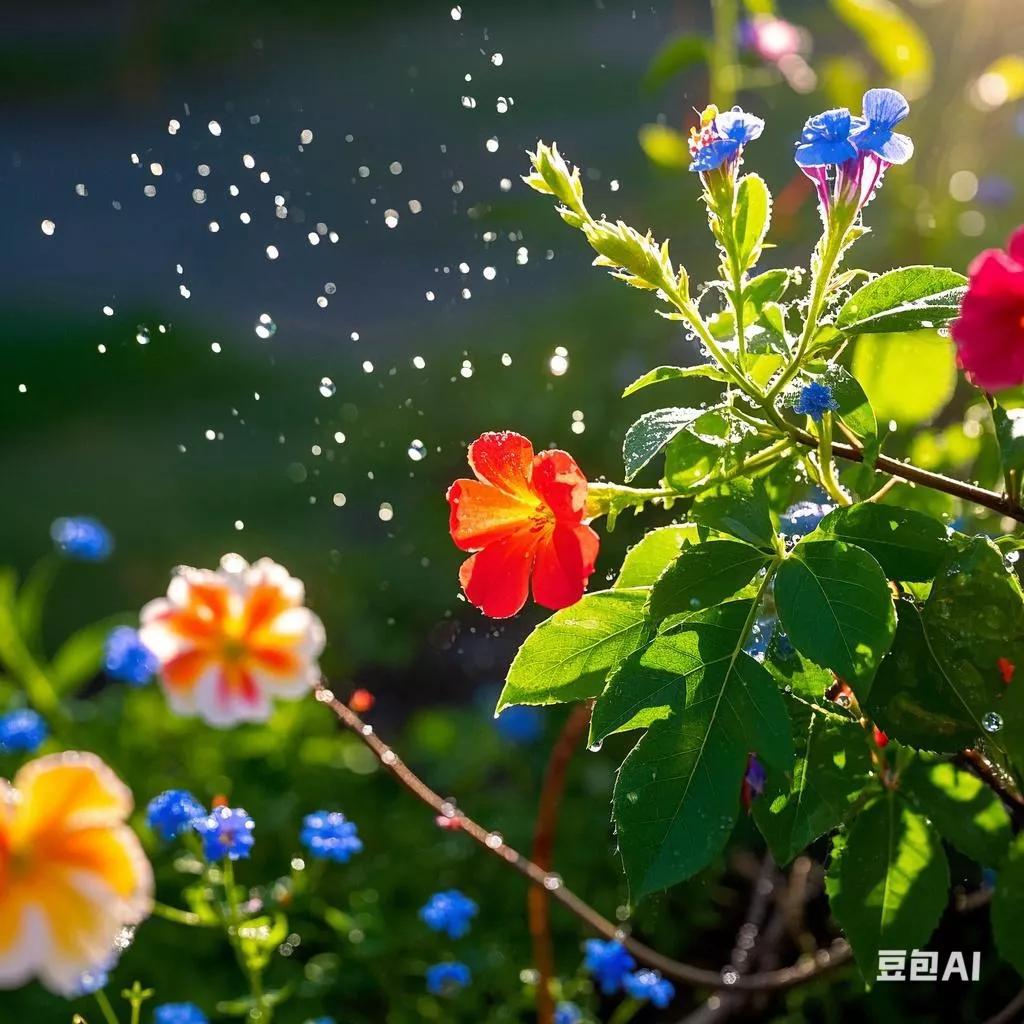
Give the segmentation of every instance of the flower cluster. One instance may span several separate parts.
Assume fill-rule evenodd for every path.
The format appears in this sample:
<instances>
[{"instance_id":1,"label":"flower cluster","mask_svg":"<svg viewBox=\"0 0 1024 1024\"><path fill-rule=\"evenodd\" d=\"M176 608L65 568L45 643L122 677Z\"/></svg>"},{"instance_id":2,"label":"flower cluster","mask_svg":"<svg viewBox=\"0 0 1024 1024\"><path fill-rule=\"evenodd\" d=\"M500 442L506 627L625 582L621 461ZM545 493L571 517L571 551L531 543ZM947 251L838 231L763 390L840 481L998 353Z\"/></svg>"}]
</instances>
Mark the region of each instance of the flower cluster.
<instances>
[{"instance_id":1,"label":"flower cluster","mask_svg":"<svg viewBox=\"0 0 1024 1024\"><path fill-rule=\"evenodd\" d=\"M813 381L802 388L799 393L793 406L794 411L799 415L805 415L820 423L826 413L838 410L839 405L833 394L832 389L828 385Z\"/></svg>"},{"instance_id":2,"label":"flower cluster","mask_svg":"<svg viewBox=\"0 0 1024 1024\"><path fill-rule=\"evenodd\" d=\"M475 553L461 565L460 580L468 600L490 617L499 618L515 615L526 602L531 580L534 599L546 608L559 609L578 602L595 567L600 538L585 522L588 481L574 460L565 451L549 450L535 455L531 441L515 432L481 434L469 447L469 464L477 479L457 479L446 493L450 508L450 533L458 548Z\"/></svg>"},{"instance_id":3,"label":"flower cluster","mask_svg":"<svg viewBox=\"0 0 1024 1024\"><path fill-rule=\"evenodd\" d=\"M190 792L183 790L167 790L153 798L147 806L146 820L149 827L167 842L180 836L192 828L194 822L207 816L207 810Z\"/></svg>"},{"instance_id":4,"label":"flower cluster","mask_svg":"<svg viewBox=\"0 0 1024 1024\"><path fill-rule=\"evenodd\" d=\"M255 841L253 835L255 824L253 820L244 809L219 806L214 808L207 816L193 820L190 825L199 835L202 841L204 855L208 860L215 861L226 857L233 861L249 857Z\"/></svg>"},{"instance_id":5,"label":"flower cluster","mask_svg":"<svg viewBox=\"0 0 1024 1024\"><path fill-rule=\"evenodd\" d=\"M712 104L701 113L700 128L691 128L689 147L691 158L689 170L705 175L713 171L720 171L726 175L732 175L741 158L743 147L760 136L764 127L764 120L737 107L721 113Z\"/></svg>"},{"instance_id":6,"label":"flower cluster","mask_svg":"<svg viewBox=\"0 0 1024 1024\"><path fill-rule=\"evenodd\" d=\"M620 942L612 940L589 939L585 944L585 954L584 965L594 978L605 995L611 995L621 990L625 976L637 966L633 957Z\"/></svg>"},{"instance_id":7,"label":"flower cluster","mask_svg":"<svg viewBox=\"0 0 1024 1024\"><path fill-rule=\"evenodd\" d=\"M32 709L20 708L0 716L0 753L31 753L37 750L48 737L48 728L43 718Z\"/></svg>"},{"instance_id":8,"label":"flower cluster","mask_svg":"<svg viewBox=\"0 0 1024 1024\"><path fill-rule=\"evenodd\" d=\"M267 720L272 708L272 698L296 699L308 693L319 677L318 659L326 639L321 621L304 605L304 587L285 568L265 558L250 566L240 555L225 555L217 571L179 567L164 598L152 601L142 610L139 640L153 653L159 665L160 682L174 712L184 715L199 715L213 726L226 727L242 722Z\"/></svg>"},{"instance_id":9,"label":"flower cluster","mask_svg":"<svg viewBox=\"0 0 1024 1024\"><path fill-rule=\"evenodd\" d=\"M666 1008L675 995L675 989L671 982L663 978L659 972L647 969L643 969L626 976L623 980L624 987L628 995L634 999L648 1001L657 1008Z\"/></svg>"},{"instance_id":10,"label":"flower cluster","mask_svg":"<svg viewBox=\"0 0 1024 1024\"><path fill-rule=\"evenodd\" d=\"M477 904L458 890L449 890L435 893L419 911L419 918L432 930L446 934L450 939L458 939L463 937L469 932L472 919L478 912Z\"/></svg>"},{"instance_id":11,"label":"flower cluster","mask_svg":"<svg viewBox=\"0 0 1024 1024\"><path fill-rule=\"evenodd\" d=\"M795 161L815 185L826 224L833 210L847 211L850 219L870 201L889 166L903 164L911 158L914 150L912 140L893 129L909 114L909 105L904 96L894 89L870 89L863 98L863 115L857 118L846 108L832 109L813 116L806 123L796 148Z\"/></svg>"},{"instance_id":12,"label":"flower cluster","mask_svg":"<svg viewBox=\"0 0 1024 1024\"><path fill-rule=\"evenodd\" d=\"M581 1024L583 1017L582 1012L576 1004L569 1002L560 1002L556 1008L554 1016L554 1024Z\"/></svg>"},{"instance_id":13,"label":"flower cluster","mask_svg":"<svg viewBox=\"0 0 1024 1024\"><path fill-rule=\"evenodd\" d=\"M109 968L119 933L126 926L137 924L149 914L153 889L153 875L139 841L126 823L133 806L130 792L105 763L92 754L67 752L32 760L16 774L11 785L0 781L0 895L4 909L0 921L0 989L20 986L35 976L51 990L67 996L77 992L86 974L95 979Z\"/></svg>"},{"instance_id":14,"label":"flower cluster","mask_svg":"<svg viewBox=\"0 0 1024 1024\"><path fill-rule=\"evenodd\" d=\"M91 517L61 517L52 523L50 531L51 537L58 552L70 559L88 562L98 562L107 559L113 550L113 537L103 524Z\"/></svg>"},{"instance_id":15,"label":"flower cluster","mask_svg":"<svg viewBox=\"0 0 1024 1024\"><path fill-rule=\"evenodd\" d=\"M363 849L363 844L357 833L357 826L339 812L319 811L305 816L300 837L300 841L314 858L344 864Z\"/></svg>"}]
</instances>

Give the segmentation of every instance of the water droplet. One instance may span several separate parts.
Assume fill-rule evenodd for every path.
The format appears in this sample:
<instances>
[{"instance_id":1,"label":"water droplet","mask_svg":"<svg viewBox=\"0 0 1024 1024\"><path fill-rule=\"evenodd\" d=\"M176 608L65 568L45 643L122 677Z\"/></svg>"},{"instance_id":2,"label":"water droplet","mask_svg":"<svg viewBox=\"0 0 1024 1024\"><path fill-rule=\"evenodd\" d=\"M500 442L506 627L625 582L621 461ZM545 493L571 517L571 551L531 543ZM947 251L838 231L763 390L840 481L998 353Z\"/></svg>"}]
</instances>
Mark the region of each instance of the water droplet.
<instances>
[{"instance_id":1,"label":"water droplet","mask_svg":"<svg viewBox=\"0 0 1024 1024\"><path fill-rule=\"evenodd\" d=\"M389 228L393 229L399 224L399 213L394 209L387 209L384 215L385 225Z\"/></svg>"},{"instance_id":2,"label":"water droplet","mask_svg":"<svg viewBox=\"0 0 1024 1024\"><path fill-rule=\"evenodd\" d=\"M300 133L300 143L307 145L313 141L313 132L309 129L303 129Z\"/></svg>"},{"instance_id":3,"label":"water droplet","mask_svg":"<svg viewBox=\"0 0 1024 1024\"><path fill-rule=\"evenodd\" d=\"M503 843L503 837L500 833L492 832L486 836L485 843L487 847L493 850L501 847Z\"/></svg>"},{"instance_id":4,"label":"water droplet","mask_svg":"<svg viewBox=\"0 0 1024 1024\"><path fill-rule=\"evenodd\" d=\"M330 377L325 376L321 378L318 389L321 396L328 398L333 397L336 392L336 385Z\"/></svg>"},{"instance_id":5,"label":"water droplet","mask_svg":"<svg viewBox=\"0 0 1024 1024\"><path fill-rule=\"evenodd\" d=\"M462 14L462 10L461 6L454 6L451 10L450 14L453 21L457 21L461 20Z\"/></svg>"},{"instance_id":6,"label":"water droplet","mask_svg":"<svg viewBox=\"0 0 1024 1024\"><path fill-rule=\"evenodd\" d=\"M136 340L139 345L147 345L150 341L150 331L145 325L139 325L137 329Z\"/></svg>"},{"instance_id":7,"label":"water droplet","mask_svg":"<svg viewBox=\"0 0 1024 1024\"><path fill-rule=\"evenodd\" d=\"M378 518L383 522L390 522L394 516L393 506L387 502L382 502L378 511Z\"/></svg>"},{"instance_id":8,"label":"water droplet","mask_svg":"<svg viewBox=\"0 0 1024 1024\"><path fill-rule=\"evenodd\" d=\"M44 219L41 223L40 227L44 235L51 236L54 234L55 228L55 221L48 219Z\"/></svg>"},{"instance_id":9,"label":"water droplet","mask_svg":"<svg viewBox=\"0 0 1024 1024\"><path fill-rule=\"evenodd\" d=\"M980 722L987 733L993 734L998 732L1003 728L1004 722L1002 716L995 712L989 711L984 714Z\"/></svg>"},{"instance_id":10,"label":"water droplet","mask_svg":"<svg viewBox=\"0 0 1024 1024\"><path fill-rule=\"evenodd\" d=\"M410 442L407 452L408 457L413 461L420 462L427 456L427 451L426 447L420 439L415 439Z\"/></svg>"},{"instance_id":11,"label":"water droplet","mask_svg":"<svg viewBox=\"0 0 1024 1024\"><path fill-rule=\"evenodd\" d=\"M208 129L211 135L217 137L221 135L222 131L221 125L215 120L211 120L208 124Z\"/></svg>"},{"instance_id":12,"label":"water droplet","mask_svg":"<svg viewBox=\"0 0 1024 1024\"><path fill-rule=\"evenodd\" d=\"M279 257L279 251L276 246L272 245L268 245L266 248L266 254L268 259L275 260Z\"/></svg>"},{"instance_id":13,"label":"water droplet","mask_svg":"<svg viewBox=\"0 0 1024 1024\"><path fill-rule=\"evenodd\" d=\"M277 329L276 325L268 313L264 313L259 316L255 329L256 335L262 339L268 339L276 333Z\"/></svg>"}]
</instances>

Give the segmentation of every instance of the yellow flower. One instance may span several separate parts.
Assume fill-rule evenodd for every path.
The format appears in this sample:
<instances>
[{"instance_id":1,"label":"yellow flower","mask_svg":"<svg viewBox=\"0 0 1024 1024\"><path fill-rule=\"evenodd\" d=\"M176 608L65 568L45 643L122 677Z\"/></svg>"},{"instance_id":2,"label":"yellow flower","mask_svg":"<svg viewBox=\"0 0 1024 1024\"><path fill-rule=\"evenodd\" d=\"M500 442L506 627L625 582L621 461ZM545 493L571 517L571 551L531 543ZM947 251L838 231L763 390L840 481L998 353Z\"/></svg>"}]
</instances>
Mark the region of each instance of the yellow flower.
<instances>
[{"instance_id":1,"label":"yellow flower","mask_svg":"<svg viewBox=\"0 0 1024 1024\"><path fill-rule=\"evenodd\" d=\"M109 965L120 929L138 923L149 914L153 887L152 871L137 838L125 822L134 804L129 790L105 763L93 754L69 752L46 756L27 763L10 783L0 779L0 988L15 988L35 977L54 992L72 994L82 973Z\"/></svg>"}]
</instances>

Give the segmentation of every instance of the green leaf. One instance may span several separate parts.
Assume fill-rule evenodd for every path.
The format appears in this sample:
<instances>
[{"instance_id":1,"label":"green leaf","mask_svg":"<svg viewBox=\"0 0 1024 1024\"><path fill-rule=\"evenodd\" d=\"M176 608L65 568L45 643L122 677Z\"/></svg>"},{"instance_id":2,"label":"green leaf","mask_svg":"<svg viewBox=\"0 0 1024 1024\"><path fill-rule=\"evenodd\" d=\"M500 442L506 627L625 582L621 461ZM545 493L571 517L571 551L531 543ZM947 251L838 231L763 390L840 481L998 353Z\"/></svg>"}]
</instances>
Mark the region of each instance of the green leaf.
<instances>
[{"instance_id":1,"label":"green leaf","mask_svg":"<svg viewBox=\"0 0 1024 1024\"><path fill-rule=\"evenodd\" d=\"M729 382L732 378L722 369L711 364L701 364L694 366L685 367L667 366L659 366L649 371L630 384L622 393L623 399L652 384L668 380L696 378L703 378L721 382Z\"/></svg>"},{"instance_id":2,"label":"green leaf","mask_svg":"<svg viewBox=\"0 0 1024 1024\"><path fill-rule=\"evenodd\" d=\"M890 81L886 83L898 88L912 100L922 95L928 90L932 80L933 54L927 38L917 24L898 6L890 0L832 0L833 6L841 18L860 35L871 54L887 74Z\"/></svg>"},{"instance_id":3,"label":"green leaf","mask_svg":"<svg viewBox=\"0 0 1024 1024\"><path fill-rule=\"evenodd\" d=\"M796 759L791 779L777 776L766 783L765 793L753 802L753 816L777 862L786 864L813 841L843 823L855 799L870 779L871 762L863 730L858 723L833 714L814 711L800 701L788 701L795 726Z\"/></svg>"},{"instance_id":4,"label":"green leaf","mask_svg":"<svg viewBox=\"0 0 1024 1024\"><path fill-rule=\"evenodd\" d=\"M783 268L776 268L765 272L750 279L746 284L744 290L744 297L745 305L749 305L756 316L767 302L779 302L785 294L793 278L793 272Z\"/></svg>"},{"instance_id":5,"label":"green leaf","mask_svg":"<svg viewBox=\"0 0 1024 1024\"><path fill-rule=\"evenodd\" d=\"M682 492L708 488L717 478L726 475L746 457L766 445L766 441L745 425L728 415L728 408L709 409L690 425L674 437L667 447L665 463L665 479L675 489Z\"/></svg>"},{"instance_id":6,"label":"green leaf","mask_svg":"<svg viewBox=\"0 0 1024 1024\"><path fill-rule=\"evenodd\" d=\"M1007 490L1011 490L1010 479L1013 474L1016 478L1013 483L1012 490L1019 497L1022 472L1024 468L1024 408L1016 408L1008 409L993 401L992 414L1000 456L1000 462Z\"/></svg>"},{"instance_id":7,"label":"green leaf","mask_svg":"<svg viewBox=\"0 0 1024 1024\"><path fill-rule=\"evenodd\" d=\"M708 41L702 36L694 34L686 34L673 37L663 44L650 62L644 82L646 88L652 90L659 88L674 75L694 65L707 60L709 49Z\"/></svg>"},{"instance_id":8,"label":"green leaf","mask_svg":"<svg viewBox=\"0 0 1024 1024\"><path fill-rule=\"evenodd\" d=\"M105 642L111 630L117 626L130 624L134 617L124 614L105 619L84 627L69 636L55 654L48 669L48 673L59 693L69 693L93 679L101 670Z\"/></svg>"},{"instance_id":9,"label":"green leaf","mask_svg":"<svg viewBox=\"0 0 1024 1024\"><path fill-rule=\"evenodd\" d=\"M893 420L902 425L913 425L930 420L947 404L955 389L957 374L954 349L951 341L930 330L907 334L863 336L858 340L853 357L853 373L865 390L878 421Z\"/></svg>"},{"instance_id":10,"label":"green leaf","mask_svg":"<svg viewBox=\"0 0 1024 1024\"><path fill-rule=\"evenodd\" d=\"M790 770L793 756L789 719L780 693L763 667L742 651L752 603L741 600L696 614L678 633L659 636L641 656L643 664L615 675L616 695L647 692L647 704L682 708L680 713L654 723L623 762L615 788L613 810L621 851L633 899L674 884L704 868L724 846L738 815L740 789L750 751L756 751L770 773ZM627 709L614 716L609 713L608 722L623 718Z\"/></svg>"},{"instance_id":11,"label":"green leaf","mask_svg":"<svg viewBox=\"0 0 1024 1024\"><path fill-rule=\"evenodd\" d=\"M771 195L765 182L756 173L742 176L738 184L733 222L733 236L735 241L737 258L744 272L754 266L760 257L765 237L769 227L771 211Z\"/></svg>"},{"instance_id":12,"label":"green leaf","mask_svg":"<svg viewBox=\"0 0 1024 1024\"><path fill-rule=\"evenodd\" d=\"M638 136L641 147L649 159L658 166L670 170L686 170L692 160L686 137L679 132L664 125L651 123L641 126Z\"/></svg>"},{"instance_id":13,"label":"green leaf","mask_svg":"<svg viewBox=\"0 0 1024 1024\"><path fill-rule=\"evenodd\" d=\"M776 577L774 594L779 617L793 645L814 661L832 670L851 684L862 702L870 687L873 674L892 643L896 622L888 584L879 564L863 549L839 540L809 540L799 543L781 566Z\"/></svg>"},{"instance_id":14,"label":"green leaf","mask_svg":"<svg viewBox=\"0 0 1024 1024\"><path fill-rule=\"evenodd\" d=\"M767 495L762 481L738 478L717 485L698 495L691 512L698 523L761 547L772 547L774 534Z\"/></svg>"},{"instance_id":15,"label":"green leaf","mask_svg":"<svg viewBox=\"0 0 1024 1024\"><path fill-rule=\"evenodd\" d=\"M633 479L636 475L674 436L706 412L698 408L679 408L675 407L656 410L646 413L630 426L625 437L623 451L627 482Z\"/></svg>"},{"instance_id":16,"label":"green leaf","mask_svg":"<svg viewBox=\"0 0 1024 1024\"><path fill-rule=\"evenodd\" d=\"M900 773L901 789L949 842L981 865L995 867L1002 862L1012 838L1011 820L1005 806L992 790L973 774L950 762L932 762L918 756Z\"/></svg>"},{"instance_id":17,"label":"green leaf","mask_svg":"<svg viewBox=\"0 0 1024 1024\"><path fill-rule=\"evenodd\" d=\"M871 715L890 737L919 748L948 754L980 744L1024 767L1024 689L1018 681L1004 685L999 666L1001 657L1018 667L1024 666L1024 598L1016 578L1007 572L998 549L985 538L955 538L960 550L954 550L943 564L922 610L909 600L899 602L900 624L892 650L879 669L868 703Z\"/></svg>"},{"instance_id":18,"label":"green leaf","mask_svg":"<svg viewBox=\"0 0 1024 1024\"><path fill-rule=\"evenodd\" d=\"M668 565L675 560L684 545L698 543L698 529L693 523L667 526L650 531L638 543L628 550L617 578L612 589L651 587Z\"/></svg>"},{"instance_id":19,"label":"green leaf","mask_svg":"<svg viewBox=\"0 0 1024 1024\"><path fill-rule=\"evenodd\" d=\"M654 584L648 603L648 613L655 624L674 614L686 613L720 603L748 584L770 562L770 556L747 544L736 540L717 540L685 548Z\"/></svg>"},{"instance_id":20,"label":"green leaf","mask_svg":"<svg viewBox=\"0 0 1024 1024\"><path fill-rule=\"evenodd\" d=\"M844 423L859 439L864 452L864 464L870 468L874 466L879 450L880 442L875 414L867 397L859 382L842 367L836 366L822 377L822 381L829 386L838 405L838 413Z\"/></svg>"},{"instance_id":21,"label":"green leaf","mask_svg":"<svg viewBox=\"0 0 1024 1024\"><path fill-rule=\"evenodd\" d=\"M1013 966L1018 973L1024 976L1024 929L1020 928L1024 916L1024 833L1014 839L1009 853L999 872L991 909L991 918L995 942L1001 957Z\"/></svg>"},{"instance_id":22,"label":"green leaf","mask_svg":"<svg viewBox=\"0 0 1024 1024\"><path fill-rule=\"evenodd\" d=\"M818 665L795 649L781 629L777 628L771 638L764 662L765 666L782 687L802 699L834 712L836 705L826 697L826 693L836 682L832 672Z\"/></svg>"},{"instance_id":23,"label":"green leaf","mask_svg":"<svg viewBox=\"0 0 1024 1024\"><path fill-rule=\"evenodd\" d=\"M599 591L586 595L575 605L557 612L535 629L526 639L513 660L496 708L496 713L513 704L540 705L587 699L600 693L609 670L646 640L647 631L644 610L649 591L643 589Z\"/></svg>"},{"instance_id":24,"label":"green leaf","mask_svg":"<svg viewBox=\"0 0 1024 1024\"><path fill-rule=\"evenodd\" d=\"M18 630L28 648L38 653L41 647L41 635L44 606L61 565L60 558L51 554L40 559L29 572L18 591L14 610Z\"/></svg>"},{"instance_id":25,"label":"green leaf","mask_svg":"<svg viewBox=\"0 0 1024 1024\"><path fill-rule=\"evenodd\" d=\"M966 290L967 279L953 270L929 266L912 266L891 271L874 278L848 299L834 322L837 327L849 334L895 333L947 326L959 313L960 303Z\"/></svg>"},{"instance_id":26,"label":"green leaf","mask_svg":"<svg viewBox=\"0 0 1024 1024\"><path fill-rule=\"evenodd\" d=\"M833 510L819 524L817 532L862 547L877 561L888 579L903 581L928 581L935 576L950 551L945 525L932 517L918 511L869 502Z\"/></svg>"},{"instance_id":27,"label":"green leaf","mask_svg":"<svg viewBox=\"0 0 1024 1024\"><path fill-rule=\"evenodd\" d=\"M870 986L877 974L879 949L913 950L924 946L936 927L948 900L949 868L939 837L926 818L914 811L889 790L856 816L845 840L836 840L826 882L831 909L850 943L860 972Z\"/></svg>"}]
</instances>

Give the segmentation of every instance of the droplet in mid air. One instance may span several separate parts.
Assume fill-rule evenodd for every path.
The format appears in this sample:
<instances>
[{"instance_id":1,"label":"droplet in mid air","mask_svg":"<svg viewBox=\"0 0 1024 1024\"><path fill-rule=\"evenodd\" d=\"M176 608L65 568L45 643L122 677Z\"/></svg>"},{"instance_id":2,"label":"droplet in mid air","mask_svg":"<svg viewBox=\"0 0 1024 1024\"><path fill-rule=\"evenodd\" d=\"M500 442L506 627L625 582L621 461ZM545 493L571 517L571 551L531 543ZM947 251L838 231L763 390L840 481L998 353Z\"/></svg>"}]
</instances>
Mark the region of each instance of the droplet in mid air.
<instances>
[{"instance_id":1,"label":"droplet in mid air","mask_svg":"<svg viewBox=\"0 0 1024 1024\"><path fill-rule=\"evenodd\" d=\"M409 458L413 461L418 462L423 460L427 456L427 451L426 447L420 439L415 439L410 442L407 452Z\"/></svg>"},{"instance_id":2,"label":"droplet in mid air","mask_svg":"<svg viewBox=\"0 0 1024 1024\"><path fill-rule=\"evenodd\" d=\"M336 385L330 377L325 376L321 378L319 385L319 392L323 397L328 398L332 397L336 392Z\"/></svg>"},{"instance_id":3,"label":"droplet in mid air","mask_svg":"<svg viewBox=\"0 0 1024 1024\"><path fill-rule=\"evenodd\" d=\"M1004 724L1002 716L993 711L985 713L981 719L981 723L986 732L993 734L998 732L1002 729Z\"/></svg>"}]
</instances>

